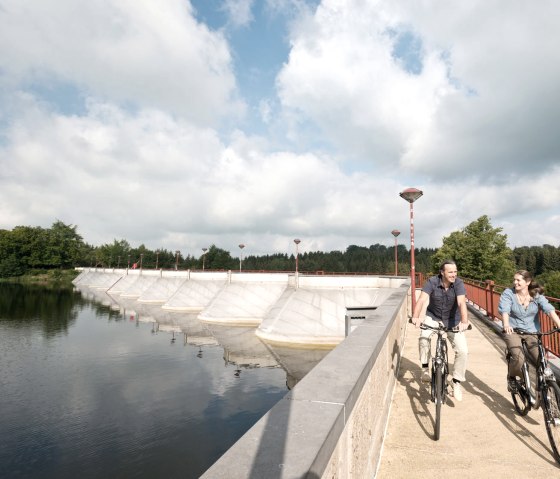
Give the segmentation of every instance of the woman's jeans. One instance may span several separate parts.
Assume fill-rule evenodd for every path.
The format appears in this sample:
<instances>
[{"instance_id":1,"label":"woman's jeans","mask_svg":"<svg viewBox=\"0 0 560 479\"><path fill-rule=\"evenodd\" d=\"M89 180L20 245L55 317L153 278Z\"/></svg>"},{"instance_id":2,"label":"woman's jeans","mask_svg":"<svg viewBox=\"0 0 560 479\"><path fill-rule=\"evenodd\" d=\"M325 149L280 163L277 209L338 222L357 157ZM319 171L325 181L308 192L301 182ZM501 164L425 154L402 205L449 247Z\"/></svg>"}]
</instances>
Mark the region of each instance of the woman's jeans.
<instances>
[{"instance_id":1,"label":"woman's jeans","mask_svg":"<svg viewBox=\"0 0 560 479\"><path fill-rule=\"evenodd\" d=\"M510 353L510 358L508 368L508 375L512 377L517 376L522 377L522 366L525 360L525 356L523 350L520 335L514 333L503 335L506 345ZM538 360L538 341L536 337L528 335L524 337L532 364L536 365Z\"/></svg>"},{"instance_id":2,"label":"woman's jeans","mask_svg":"<svg viewBox=\"0 0 560 479\"><path fill-rule=\"evenodd\" d=\"M465 332L460 332L456 333L448 332L447 336L455 353L453 372L453 379L460 381L464 381L466 372L468 352L468 347ZM429 364L431 356L431 336L436 332L429 329L422 329L419 338L419 346L420 360L421 364ZM424 322L426 325L437 327L442 322L437 321L426 315Z\"/></svg>"}]
</instances>

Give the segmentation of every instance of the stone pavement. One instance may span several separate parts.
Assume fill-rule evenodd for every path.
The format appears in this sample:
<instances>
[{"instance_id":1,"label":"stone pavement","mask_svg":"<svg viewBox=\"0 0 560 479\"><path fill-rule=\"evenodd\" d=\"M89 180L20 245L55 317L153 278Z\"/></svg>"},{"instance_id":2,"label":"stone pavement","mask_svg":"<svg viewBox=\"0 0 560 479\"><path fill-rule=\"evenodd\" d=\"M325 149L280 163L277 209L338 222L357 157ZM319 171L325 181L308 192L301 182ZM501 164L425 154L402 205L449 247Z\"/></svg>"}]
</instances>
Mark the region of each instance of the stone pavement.
<instances>
[{"instance_id":1,"label":"stone pavement","mask_svg":"<svg viewBox=\"0 0 560 479\"><path fill-rule=\"evenodd\" d=\"M429 385L420 384L420 368L418 360L418 330L411 324L407 325L406 337L395 390L392 400L390 416L376 479L413 478L431 479L444 478L504 478L513 479L520 477L559 478L560 468L552 456L541 409L531 411L524 418L516 414L506 386L506 368L503 339L488 325L469 312L469 317L474 327L468 334L469 356L466 380L463 384L463 402L456 402L452 396L442 408L441 431L439 442L433 439L435 406L429 399ZM449 347L450 370L454 352Z\"/></svg>"}]
</instances>

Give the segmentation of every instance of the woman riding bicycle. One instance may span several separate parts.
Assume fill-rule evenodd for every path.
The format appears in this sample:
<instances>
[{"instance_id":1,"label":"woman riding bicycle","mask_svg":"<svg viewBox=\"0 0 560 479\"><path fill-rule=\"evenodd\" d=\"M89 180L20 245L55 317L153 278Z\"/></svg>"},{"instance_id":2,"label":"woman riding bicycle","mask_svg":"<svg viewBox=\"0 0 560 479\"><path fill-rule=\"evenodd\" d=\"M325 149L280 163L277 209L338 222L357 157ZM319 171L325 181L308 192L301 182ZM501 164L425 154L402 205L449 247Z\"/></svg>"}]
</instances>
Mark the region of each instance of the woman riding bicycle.
<instances>
[{"instance_id":1,"label":"woman riding bicycle","mask_svg":"<svg viewBox=\"0 0 560 479\"><path fill-rule=\"evenodd\" d=\"M560 327L560 320L554 308L544 296L542 287L534 281L532 275L524 270L519 270L514 275L513 287L505 289L501 296L498 309L502 317L505 342L511 356L508 368L508 391L515 390L515 376L522 377L521 369L525 359L520 336L512 330L518 328L531 332L540 332L539 309L549 316L555 323L556 327ZM523 336L533 364L537 363L538 357L537 338L533 336Z\"/></svg>"}]
</instances>

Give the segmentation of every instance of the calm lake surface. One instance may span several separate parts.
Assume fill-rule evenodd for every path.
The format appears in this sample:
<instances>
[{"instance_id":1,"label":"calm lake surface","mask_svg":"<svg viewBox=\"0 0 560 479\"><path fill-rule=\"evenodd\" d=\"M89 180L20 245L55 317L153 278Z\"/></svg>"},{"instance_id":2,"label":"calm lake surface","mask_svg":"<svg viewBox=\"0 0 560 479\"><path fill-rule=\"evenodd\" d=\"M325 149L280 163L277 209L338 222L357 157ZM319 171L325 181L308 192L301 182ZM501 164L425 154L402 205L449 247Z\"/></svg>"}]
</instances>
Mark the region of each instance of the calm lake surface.
<instances>
[{"instance_id":1,"label":"calm lake surface","mask_svg":"<svg viewBox=\"0 0 560 479\"><path fill-rule=\"evenodd\" d=\"M0 478L197 478L278 401L287 393L287 374L281 367L256 367L250 360L243 364L236 352L224 347L217 341L189 340L189 335L155 328L154 324L112 309L77 291L51 289L0 283Z\"/></svg>"}]
</instances>

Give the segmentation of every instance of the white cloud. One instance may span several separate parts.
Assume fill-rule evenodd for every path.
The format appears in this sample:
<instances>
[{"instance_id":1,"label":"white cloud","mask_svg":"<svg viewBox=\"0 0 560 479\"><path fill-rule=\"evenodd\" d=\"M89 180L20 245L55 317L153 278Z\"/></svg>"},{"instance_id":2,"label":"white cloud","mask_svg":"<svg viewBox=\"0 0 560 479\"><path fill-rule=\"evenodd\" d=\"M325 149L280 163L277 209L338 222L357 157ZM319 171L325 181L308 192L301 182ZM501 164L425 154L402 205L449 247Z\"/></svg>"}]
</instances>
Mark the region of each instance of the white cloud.
<instances>
[{"instance_id":1,"label":"white cloud","mask_svg":"<svg viewBox=\"0 0 560 479\"><path fill-rule=\"evenodd\" d=\"M560 97L555 93L560 75L560 54L557 48L557 28L554 20L560 13L560 5L548 3L537 8L519 2L508 6L506 13L498 3L479 1L461 5L434 2L430 4L387 1L372 2L324 0L312 17L307 17L295 26L292 33L290 58L278 78L280 98L287 109L296 111L320 126L324 136L338 146L345 156L392 167L398 166L434 178L457 179L466 175L480 178L503 177L505 168L508 174L522 174L530 163L535 167L546 167L558 161L560 138L553 134L556 113L560 108ZM418 75L410 74L393 55L397 37L391 33L400 30L412 31L422 42L423 68Z\"/></svg>"},{"instance_id":2,"label":"white cloud","mask_svg":"<svg viewBox=\"0 0 560 479\"><path fill-rule=\"evenodd\" d=\"M214 125L225 116L243 114L244 106L236 97L236 84L232 69L229 46L220 32L213 32L193 19L190 3L179 0L168 0L154 3L125 0L117 2L94 0L79 5L71 0L45 0L39 3L29 0L5 0L0 11L0 66L5 82L21 82L25 85L41 84L57 82L74 84L87 94L101 97L124 105L163 109L203 125Z\"/></svg>"},{"instance_id":3,"label":"white cloud","mask_svg":"<svg viewBox=\"0 0 560 479\"><path fill-rule=\"evenodd\" d=\"M507 15L491 2L457 5L378 1L374 2L325 0L315 12L297 0L267 0L268 9L286 16L290 8L299 11L290 31L291 53L277 79L278 97L262 100L258 108L271 135L257 136L248 124L234 121L243 113L243 99L239 99L229 40L194 20L189 2L173 0L151 4L94 0L78 7L68 0L38 2L5 0L0 10L0 226L10 229L19 224L49 226L57 219L76 226L87 242L99 244L123 238L134 244L198 255L211 243L237 254L240 242L246 244L245 254L293 253L293 238L301 238L300 251L344 249L349 245L393 244L392 229L401 230L400 242L408 244L408 205L397 194L410 185L422 189L425 195L414 204L417 247L437 247L445 236L485 214L508 235L513 246L559 242L560 164L556 118L560 100L556 92L560 77L555 27L556 3L528 9L521 4L510 5ZM56 83L58 95L80 96L80 109L63 108L57 95L43 92ZM250 34L253 2L240 5L238 21ZM398 51L406 34L415 40L413 51ZM422 60L417 72L406 62Z\"/></svg>"},{"instance_id":4,"label":"white cloud","mask_svg":"<svg viewBox=\"0 0 560 479\"><path fill-rule=\"evenodd\" d=\"M254 20L251 9L255 0L223 0L223 8L227 14L229 19L228 23L235 28L243 27L249 25Z\"/></svg>"}]
</instances>

